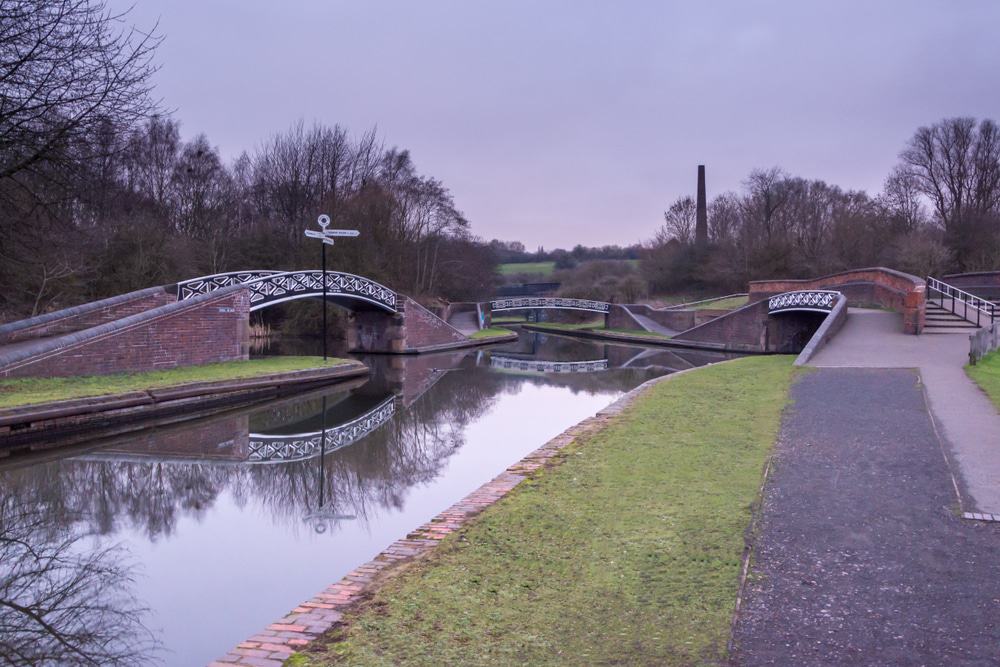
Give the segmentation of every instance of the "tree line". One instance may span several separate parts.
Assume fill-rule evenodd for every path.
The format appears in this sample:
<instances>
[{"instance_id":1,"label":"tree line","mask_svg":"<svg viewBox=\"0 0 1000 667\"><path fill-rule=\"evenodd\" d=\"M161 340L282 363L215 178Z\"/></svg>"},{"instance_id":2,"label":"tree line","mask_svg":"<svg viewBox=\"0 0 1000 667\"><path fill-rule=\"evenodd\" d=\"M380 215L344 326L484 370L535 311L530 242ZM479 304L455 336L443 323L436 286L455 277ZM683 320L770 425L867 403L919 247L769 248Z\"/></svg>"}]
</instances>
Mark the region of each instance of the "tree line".
<instances>
[{"instance_id":1,"label":"tree line","mask_svg":"<svg viewBox=\"0 0 1000 667\"><path fill-rule=\"evenodd\" d=\"M900 153L900 162L887 177L882 191L874 196L858 190L846 190L823 181L791 176L779 168L754 170L744 182L742 191L724 193L708 202L709 244L698 248L694 236L697 203L689 196L676 199L664 213L664 223L644 247L642 268L653 292L667 292L692 286L729 291L745 289L748 280L783 277L802 278L867 266L884 265L921 276L959 271L991 270L1000 267L1000 130L994 121L960 117L945 119L917 130Z\"/></svg>"},{"instance_id":2,"label":"tree line","mask_svg":"<svg viewBox=\"0 0 1000 667\"><path fill-rule=\"evenodd\" d=\"M318 267L319 245L302 234L322 212L331 215L334 227L358 229L362 234L327 249L331 268L360 273L414 296L441 295L456 299L486 296L491 290L496 262L490 249L471 235L469 224L443 183L418 171L408 151L385 146L373 130L353 138L342 126L298 122L227 163L204 134L182 141L179 123L163 110L151 84L159 35L126 27L124 16L93 0L57 0L46 4L25 0L0 0L0 286L0 316L11 318L210 273L253 268L292 269Z\"/></svg>"}]
</instances>

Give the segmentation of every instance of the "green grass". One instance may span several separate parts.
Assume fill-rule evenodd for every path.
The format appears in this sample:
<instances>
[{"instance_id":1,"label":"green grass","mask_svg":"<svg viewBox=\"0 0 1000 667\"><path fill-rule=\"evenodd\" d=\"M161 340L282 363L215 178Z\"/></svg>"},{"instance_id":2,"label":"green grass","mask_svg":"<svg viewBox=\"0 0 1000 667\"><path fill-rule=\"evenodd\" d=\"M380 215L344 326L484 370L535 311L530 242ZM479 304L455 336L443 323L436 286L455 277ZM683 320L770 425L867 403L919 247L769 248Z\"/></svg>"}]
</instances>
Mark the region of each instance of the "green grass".
<instances>
[{"instance_id":1,"label":"green grass","mask_svg":"<svg viewBox=\"0 0 1000 667\"><path fill-rule=\"evenodd\" d=\"M508 329L495 327L490 327L488 328L482 329L472 333L469 337L475 340L485 339L497 337L505 337L514 332Z\"/></svg>"},{"instance_id":2,"label":"green grass","mask_svg":"<svg viewBox=\"0 0 1000 667\"><path fill-rule=\"evenodd\" d=\"M96 376L55 377L51 378L24 378L0 380L0 408L6 408L44 402L121 393L158 388L187 383L250 378L262 375L344 364L348 360L332 358L325 363L321 357L283 356L263 359L217 363L138 373L130 373Z\"/></svg>"},{"instance_id":3,"label":"green grass","mask_svg":"<svg viewBox=\"0 0 1000 667\"><path fill-rule=\"evenodd\" d=\"M715 309L725 309L732 310L747 305L748 300L748 296L736 296L696 305L690 307L694 310Z\"/></svg>"},{"instance_id":4,"label":"green grass","mask_svg":"<svg viewBox=\"0 0 1000 667\"><path fill-rule=\"evenodd\" d=\"M498 268L501 275L528 274L539 274L547 276L551 274L555 271L555 261L548 261L546 262L536 262L508 263L500 264Z\"/></svg>"},{"instance_id":5,"label":"green grass","mask_svg":"<svg viewBox=\"0 0 1000 667\"><path fill-rule=\"evenodd\" d=\"M986 355L974 365L966 365L966 372L986 393L1000 411L1000 351L995 351Z\"/></svg>"},{"instance_id":6,"label":"green grass","mask_svg":"<svg viewBox=\"0 0 1000 667\"><path fill-rule=\"evenodd\" d=\"M523 323L527 321L524 316L493 316L491 319L492 324L510 324Z\"/></svg>"},{"instance_id":7,"label":"green grass","mask_svg":"<svg viewBox=\"0 0 1000 667\"><path fill-rule=\"evenodd\" d=\"M435 551L386 583L363 608L345 617L348 626L338 631L341 642L320 642L308 655L308 665L687 665L724 663L751 506L757 498L763 466L775 440L793 372L791 357L752 357L704 368L656 385L602 431L582 438L559 454L561 464L530 478L463 530L446 538Z\"/></svg>"},{"instance_id":8,"label":"green grass","mask_svg":"<svg viewBox=\"0 0 1000 667\"><path fill-rule=\"evenodd\" d=\"M669 339L670 337L658 332L639 330L634 330L611 328L605 328L602 321L571 324L550 322L528 323L533 327L548 329L554 331L579 331L584 330L599 333L604 332L652 338Z\"/></svg>"}]
</instances>

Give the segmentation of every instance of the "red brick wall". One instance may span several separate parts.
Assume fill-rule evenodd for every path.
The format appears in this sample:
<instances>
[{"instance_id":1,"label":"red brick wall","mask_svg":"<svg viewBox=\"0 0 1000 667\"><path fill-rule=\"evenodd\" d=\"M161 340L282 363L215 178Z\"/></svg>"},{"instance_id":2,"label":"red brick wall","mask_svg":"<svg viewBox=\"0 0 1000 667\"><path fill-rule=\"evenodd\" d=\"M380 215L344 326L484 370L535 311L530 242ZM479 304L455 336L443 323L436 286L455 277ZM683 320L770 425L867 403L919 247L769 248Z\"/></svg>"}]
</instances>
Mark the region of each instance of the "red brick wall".
<instances>
[{"instance_id":1,"label":"red brick wall","mask_svg":"<svg viewBox=\"0 0 1000 667\"><path fill-rule=\"evenodd\" d=\"M114 321L176 301L176 296L162 289L149 295L148 290L143 290L134 298L80 313L74 312L76 308L65 309L65 316L7 333L0 331L0 343L7 343L59 335L80 331Z\"/></svg>"},{"instance_id":2,"label":"red brick wall","mask_svg":"<svg viewBox=\"0 0 1000 667\"><path fill-rule=\"evenodd\" d=\"M249 293L242 288L210 298L179 303L149 312L134 321L79 341L69 341L62 347L35 355L25 360L10 363L0 370L1 377L96 375L132 371L143 371L248 358Z\"/></svg>"},{"instance_id":3,"label":"red brick wall","mask_svg":"<svg viewBox=\"0 0 1000 667\"><path fill-rule=\"evenodd\" d=\"M732 351L743 351L789 353L798 353L803 349L827 314L792 311L770 316L767 301L763 300L710 321L695 329L678 334L674 339L723 344Z\"/></svg>"},{"instance_id":4,"label":"red brick wall","mask_svg":"<svg viewBox=\"0 0 1000 667\"><path fill-rule=\"evenodd\" d=\"M903 314L904 332L918 334L923 330L925 314L925 282L918 277L881 267L875 267L844 272L809 280L778 280L750 281L748 290L750 302L790 291L816 289L835 289L844 293L850 306L881 306L894 309Z\"/></svg>"},{"instance_id":5,"label":"red brick wall","mask_svg":"<svg viewBox=\"0 0 1000 667\"><path fill-rule=\"evenodd\" d=\"M399 305L403 307L406 348L411 349L457 342L462 342L468 340L466 336L421 306L411 298L400 295Z\"/></svg>"}]
</instances>

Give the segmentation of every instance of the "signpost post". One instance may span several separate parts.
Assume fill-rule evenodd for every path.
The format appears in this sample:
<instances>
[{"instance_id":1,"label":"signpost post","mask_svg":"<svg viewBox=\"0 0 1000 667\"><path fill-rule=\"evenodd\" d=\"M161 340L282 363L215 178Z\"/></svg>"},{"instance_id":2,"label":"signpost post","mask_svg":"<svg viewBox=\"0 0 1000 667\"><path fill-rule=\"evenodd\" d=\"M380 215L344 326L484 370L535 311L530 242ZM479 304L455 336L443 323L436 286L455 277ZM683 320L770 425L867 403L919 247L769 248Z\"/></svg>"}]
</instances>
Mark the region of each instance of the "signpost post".
<instances>
[{"instance_id":1,"label":"signpost post","mask_svg":"<svg viewBox=\"0 0 1000 667\"><path fill-rule=\"evenodd\" d=\"M357 237L361 233L357 230L347 230L327 229L330 223L330 216L326 214L321 214L317 221L322 230L318 231L306 229L304 234L310 238L321 239L321 253L323 308L322 333L323 345L323 360L327 361L327 281L326 258L326 245L334 245L333 237Z\"/></svg>"}]
</instances>

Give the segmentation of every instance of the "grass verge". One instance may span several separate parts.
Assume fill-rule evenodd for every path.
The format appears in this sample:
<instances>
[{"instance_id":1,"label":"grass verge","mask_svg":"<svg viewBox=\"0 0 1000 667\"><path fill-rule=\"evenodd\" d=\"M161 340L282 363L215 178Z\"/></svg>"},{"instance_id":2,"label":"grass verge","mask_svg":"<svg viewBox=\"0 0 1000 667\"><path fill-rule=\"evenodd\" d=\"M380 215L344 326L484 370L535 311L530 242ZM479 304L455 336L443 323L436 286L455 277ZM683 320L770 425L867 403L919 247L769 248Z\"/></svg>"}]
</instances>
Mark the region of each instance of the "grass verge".
<instances>
[{"instance_id":1,"label":"grass verge","mask_svg":"<svg viewBox=\"0 0 1000 667\"><path fill-rule=\"evenodd\" d=\"M748 295L724 298L695 305L691 307L693 310L722 309L731 310L745 306L748 302Z\"/></svg>"},{"instance_id":2,"label":"grass verge","mask_svg":"<svg viewBox=\"0 0 1000 667\"><path fill-rule=\"evenodd\" d=\"M471 339L478 340L500 337L505 337L511 335L512 331L508 329L496 327L490 327L473 332L470 336Z\"/></svg>"},{"instance_id":3,"label":"grass verge","mask_svg":"<svg viewBox=\"0 0 1000 667\"><path fill-rule=\"evenodd\" d=\"M1000 351L995 351L986 355L974 365L966 365L966 372L986 393L1000 411Z\"/></svg>"},{"instance_id":4,"label":"grass verge","mask_svg":"<svg viewBox=\"0 0 1000 667\"><path fill-rule=\"evenodd\" d=\"M649 331L608 328L604 327L602 321L573 324L549 322L534 323L530 323L531 326L543 329L548 329L556 332L563 331L579 331L583 330L590 331L597 333L604 332L643 337L666 339L671 337L661 333Z\"/></svg>"},{"instance_id":5,"label":"grass verge","mask_svg":"<svg viewBox=\"0 0 1000 667\"><path fill-rule=\"evenodd\" d=\"M122 393L133 391L160 388L187 383L242 379L277 373L326 367L343 364L348 360L332 358L325 362L321 357L303 356L285 356L262 359L217 363L137 373L129 373L95 376L52 377L48 378L21 378L0 380L0 409L44 402Z\"/></svg>"},{"instance_id":6,"label":"grass verge","mask_svg":"<svg viewBox=\"0 0 1000 667\"><path fill-rule=\"evenodd\" d=\"M582 438L560 453L561 464L529 479L461 531L446 538L432 554L386 582L364 607L347 616L337 639L309 651L302 665L582 665L687 665L723 662L738 583L745 537L765 461L775 439L793 374L792 357L755 357L704 368L656 385L601 431Z\"/></svg>"},{"instance_id":7,"label":"grass verge","mask_svg":"<svg viewBox=\"0 0 1000 667\"><path fill-rule=\"evenodd\" d=\"M553 273L555 269L555 261L548 261L545 262L502 263L498 266L499 274L504 275L527 274L534 274L549 275Z\"/></svg>"}]
</instances>

